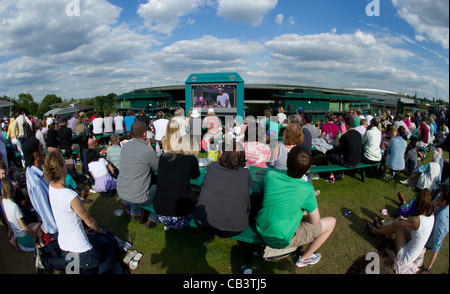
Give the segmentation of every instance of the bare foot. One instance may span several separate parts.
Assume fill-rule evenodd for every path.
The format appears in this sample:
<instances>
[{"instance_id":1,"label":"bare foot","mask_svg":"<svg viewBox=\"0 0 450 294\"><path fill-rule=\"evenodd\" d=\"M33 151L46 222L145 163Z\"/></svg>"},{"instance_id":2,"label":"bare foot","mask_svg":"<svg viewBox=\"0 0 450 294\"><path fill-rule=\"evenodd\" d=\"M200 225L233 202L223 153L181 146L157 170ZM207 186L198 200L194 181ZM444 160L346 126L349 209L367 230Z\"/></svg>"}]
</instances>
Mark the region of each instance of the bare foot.
<instances>
[{"instance_id":1,"label":"bare foot","mask_svg":"<svg viewBox=\"0 0 450 294\"><path fill-rule=\"evenodd\" d=\"M16 240L15 238L11 238L9 241L9 244L14 248L19 251L21 251L17 244Z\"/></svg>"},{"instance_id":2,"label":"bare foot","mask_svg":"<svg viewBox=\"0 0 450 294\"><path fill-rule=\"evenodd\" d=\"M406 198L404 194L400 192L398 192L398 198L399 200L402 204L406 202Z\"/></svg>"}]
</instances>

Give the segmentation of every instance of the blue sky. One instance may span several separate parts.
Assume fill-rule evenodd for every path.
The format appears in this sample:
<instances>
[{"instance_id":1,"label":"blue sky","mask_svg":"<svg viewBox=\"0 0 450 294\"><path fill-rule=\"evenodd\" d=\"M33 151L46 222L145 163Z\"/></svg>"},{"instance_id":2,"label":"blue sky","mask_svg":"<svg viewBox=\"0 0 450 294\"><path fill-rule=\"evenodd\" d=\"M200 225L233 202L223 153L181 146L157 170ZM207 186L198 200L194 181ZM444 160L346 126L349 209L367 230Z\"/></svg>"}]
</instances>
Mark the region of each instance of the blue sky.
<instances>
[{"instance_id":1,"label":"blue sky","mask_svg":"<svg viewBox=\"0 0 450 294\"><path fill-rule=\"evenodd\" d=\"M191 73L231 71L239 73L248 84L289 84L335 88L364 88L385 90L431 98L438 92L438 98L449 101L449 0L347 0L343 1L323 0L312 1L296 0L0 0L0 94L15 97L21 92L31 93L37 102L48 94L55 94L65 99L91 97L112 93L120 94L144 87L182 84ZM369 4L379 8L379 15L368 16L365 9Z\"/></svg>"}]
</instances>

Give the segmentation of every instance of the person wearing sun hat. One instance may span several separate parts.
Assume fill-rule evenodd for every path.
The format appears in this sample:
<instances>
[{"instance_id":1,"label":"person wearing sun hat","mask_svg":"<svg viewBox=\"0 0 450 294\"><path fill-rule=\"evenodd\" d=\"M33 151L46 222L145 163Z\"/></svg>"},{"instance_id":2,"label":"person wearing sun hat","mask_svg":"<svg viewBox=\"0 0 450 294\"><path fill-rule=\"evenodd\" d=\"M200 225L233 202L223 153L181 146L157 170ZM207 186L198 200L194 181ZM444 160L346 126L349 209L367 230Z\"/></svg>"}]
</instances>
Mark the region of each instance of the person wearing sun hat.
<instances>
[{"instance_id":1,"label":"person wearing sun hat","mask_svg":"<svg viewBox=\"0 0 450 294\"><path fill-rule=\"evenodd\" d=\"M203 140L209 144L211 139L218 140L222 138L222 127L221 120L217 117L213 108L209 108L207 114L207 116L203 119L202 124L202 128L208 129L205 135L203 136Z\"/></svg>"}]
</instances>

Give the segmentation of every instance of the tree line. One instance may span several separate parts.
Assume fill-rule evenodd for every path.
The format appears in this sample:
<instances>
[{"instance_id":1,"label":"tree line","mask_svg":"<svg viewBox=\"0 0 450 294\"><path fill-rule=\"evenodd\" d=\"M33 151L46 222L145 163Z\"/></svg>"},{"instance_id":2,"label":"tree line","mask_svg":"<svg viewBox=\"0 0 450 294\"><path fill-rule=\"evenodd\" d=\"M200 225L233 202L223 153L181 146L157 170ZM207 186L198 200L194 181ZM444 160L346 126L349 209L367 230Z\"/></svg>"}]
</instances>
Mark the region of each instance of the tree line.
<instances>
[{"instance_id":1,"label":"tree line","mask_svg":"<svg viewBox=\"0 0 450 294\"><path fill-rule=\"evenodd\" d=\"M49 94L45 96L41 102L36 102L31 94L27 93L20 93L17 98L11 98L6 95L0 97L1 100L13 103L12 112L15 112L22 108L26 114L38 117L43 117L45 113L54 108L52 105L64 102L62 98L54 94ZM97 96L93 98L83 98L77 99L71 98L71 100L65 101L69 104L74 104L90 106L94 106L95 111L103 112L106 111L113 112L117 111L115 104L115 99L117 95L114 92L107 95Z\"/></svg>"}]
</instances>

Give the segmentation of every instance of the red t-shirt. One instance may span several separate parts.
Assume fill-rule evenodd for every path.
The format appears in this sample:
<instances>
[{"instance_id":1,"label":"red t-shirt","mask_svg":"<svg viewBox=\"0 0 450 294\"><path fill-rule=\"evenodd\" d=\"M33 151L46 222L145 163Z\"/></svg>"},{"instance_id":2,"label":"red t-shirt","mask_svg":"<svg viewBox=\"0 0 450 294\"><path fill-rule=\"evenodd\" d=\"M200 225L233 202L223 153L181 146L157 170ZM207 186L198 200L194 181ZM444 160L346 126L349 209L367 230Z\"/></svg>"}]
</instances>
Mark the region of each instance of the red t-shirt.
<instances>
[{"instance_id":1,"label":"red t-shirt","mask_svg":"<svg viewBox=\"0 0 450 294\"><path fill-rule=\"evenodd\" d=\"M331 123L321 124L321 133L332 133L333 135L333 140L336 140L338 132L340 132L340 128L337 124Z\"/></svg>"},{"instance_id":2,"label":"red t-shirt","mask_svg":"<svg viewBox=\"0 0 450 294\"><path fill-rule=\"evenodd\" d=\"M427 126L422 122L420 126L420 134L421 132L420 138L424 143L428 144L429 138L429 131Z\"/></svg>"}]
</instances>

